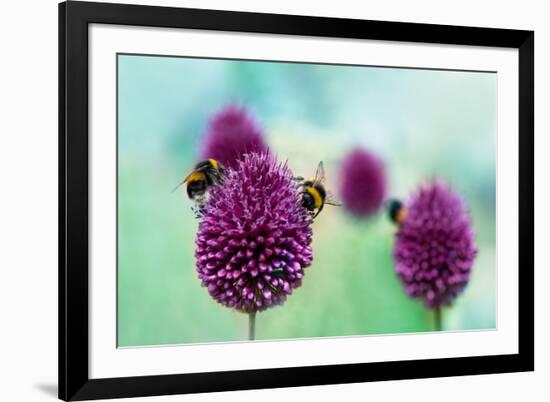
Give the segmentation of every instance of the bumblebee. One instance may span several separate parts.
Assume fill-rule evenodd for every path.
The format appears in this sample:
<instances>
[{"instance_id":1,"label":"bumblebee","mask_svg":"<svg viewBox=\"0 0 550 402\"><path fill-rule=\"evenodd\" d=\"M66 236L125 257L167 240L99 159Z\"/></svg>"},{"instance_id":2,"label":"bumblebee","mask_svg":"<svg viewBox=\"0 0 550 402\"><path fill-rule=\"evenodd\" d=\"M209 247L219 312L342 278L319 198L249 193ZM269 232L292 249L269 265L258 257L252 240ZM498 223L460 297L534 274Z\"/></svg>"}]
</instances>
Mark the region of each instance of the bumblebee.
<instances>
[{"instance_id":1,"label":"bumblebee","mask_svg":"<svg viewBox=\"0 0 550 402\"><path fill-rule=\"evenodd\" d=\"M336 206L341 206L342 204L333 197L332 194L325 189L325 174L323 162L321 161L318 166L316 171L315 178L310 180L305 181L301 176L294 179L301 182L302 192L302 204L305 208L314 213L313 218L317 217L324 207L325 204Z\"/></svg>"},{"instance_id":2,"label":"bumblebee","mask_svg":"<svg viewBox=\"0 0 550 402\"><path fill-rule=\"evenodd\" d=\"M400 200L396 199L392 199L387 202L387 209L389 217L393 223L399 225L405 220L407 215L407 211L403 204Z\"/></svg>"},{"instance_id":3,"label":"bumblebee","mask_svg":"<svg viewBox=\"0 0 550 402\"><path fill-rule=\"evenodd\" d=\"M219 183L223 180L224 170L220 163L213 159L207 159L196 164L193 171L176 186L173 191L179 188L182 184L186 184L187 195L192 200L200 204L205 200L208 188Z\"/></svg>"}]
</instances>

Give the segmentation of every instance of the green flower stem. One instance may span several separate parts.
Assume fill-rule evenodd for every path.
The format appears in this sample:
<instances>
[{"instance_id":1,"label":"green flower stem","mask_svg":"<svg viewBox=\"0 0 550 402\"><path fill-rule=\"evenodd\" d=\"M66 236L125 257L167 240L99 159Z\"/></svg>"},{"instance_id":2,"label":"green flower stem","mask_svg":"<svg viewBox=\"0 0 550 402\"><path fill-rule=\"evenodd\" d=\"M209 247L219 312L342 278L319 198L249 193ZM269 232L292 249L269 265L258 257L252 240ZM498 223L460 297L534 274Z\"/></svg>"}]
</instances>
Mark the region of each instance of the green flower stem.
<instances>
[{"instance_id":1,"label":"green flower stem","mask_svg":"<svg viewBox=\"0 0 550 402\"><path fill-rule=\"evenodd\" d=\"M251 341L255 339L255 329L256 317L256 313L251 313L249 314L248 339L251 340Z\"/></svg>"},{"instance_id":2,"label":"green flower stem","mask_svg":"<svg viewBox=\"0 0 550 402\"><path fill-rule=\"evenodd\" d=\"M436 307L435 309L434 307L434 330L437 331L442 331L442 314L441 309L440 307Z\"/></svg>"}]
</instances>

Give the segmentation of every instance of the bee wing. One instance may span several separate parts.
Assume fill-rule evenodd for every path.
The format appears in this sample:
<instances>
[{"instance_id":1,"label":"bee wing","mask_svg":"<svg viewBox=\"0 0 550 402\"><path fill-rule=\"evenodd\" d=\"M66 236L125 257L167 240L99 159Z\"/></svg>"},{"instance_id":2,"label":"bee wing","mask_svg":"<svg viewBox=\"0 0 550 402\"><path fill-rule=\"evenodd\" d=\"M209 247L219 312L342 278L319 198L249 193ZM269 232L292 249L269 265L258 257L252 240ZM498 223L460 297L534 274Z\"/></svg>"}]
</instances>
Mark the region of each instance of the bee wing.
<instances>
[{"instance_id":1,"label":"bee wing","mask_svg":"<svg viewBox=\"0 0 550 402\"><path fill-rule=\"evenodd\" d=\"M334 206L342 206L342 203L334 197L334 196L331 192L327 192L327 194L325 198L325 204L326 204Z\"/></svg>"},{"instance_id":2,"label":"bee wing","mask_svg":"<svg viewBox=\"0 0 550 402\"><path fill-rule=\"evenodd\" d=\"M224 177L222 173L218 170L212 170L214 171L209 171L204 173L211 178L214 183L214 184L218 184L222 182L223 182Z\"/></svg>"},{"instance_id":3,"label":"bee wing","mask_svg":"<svg viewBox=\"0 0 550 402\"><path fill-rule=\"evenodd\" d=\"M185 179L182 181L171 191L172 193L176 191L180 186L184 184L186 180Z\"/></svg>"},{"instance_id":4,"label":"bee wing","mask_svg":"<svg viewBox=\"0 0 550 402\"><path fill-rule=\"evenodd\" d=\"M197 172L197 170L195 170L190 173L182 180L181 184L186 183L193 174Z\"/></svg>"},{"instance_id":5,"label":"bee wing","mask_svg":"<svg viewBox=\"0 0 550 402\"><path fill-rule=\"evenodd\" d=\"M315 176L315 181L320 183L323 184L325 180L325 173L323 161L320 161L317 168Z\"/></svg>"},{"instance_id":6,"label":"bee wing","mask_svg":"<svg viewBox=\"0 0 550 402\"><path fill-rule=\"evenodd\" d=\"M218 168L217 170L220 175L223 176L225 175L225 170L226 170L224 166L219 162L217 162L218 164Z\"/></svg>"},{"instance_id":7,"label":"bee wing","mask_svg":"<svg viewBox=\"0 0 550 402\"><path fill-rule=\"evenodd\" d=\"M188 180L192 174L196 172L196 170L194 170L183 179L172 191L173 192L174 192L181 186L188 181Z\"/></svg>"}]
</instances>

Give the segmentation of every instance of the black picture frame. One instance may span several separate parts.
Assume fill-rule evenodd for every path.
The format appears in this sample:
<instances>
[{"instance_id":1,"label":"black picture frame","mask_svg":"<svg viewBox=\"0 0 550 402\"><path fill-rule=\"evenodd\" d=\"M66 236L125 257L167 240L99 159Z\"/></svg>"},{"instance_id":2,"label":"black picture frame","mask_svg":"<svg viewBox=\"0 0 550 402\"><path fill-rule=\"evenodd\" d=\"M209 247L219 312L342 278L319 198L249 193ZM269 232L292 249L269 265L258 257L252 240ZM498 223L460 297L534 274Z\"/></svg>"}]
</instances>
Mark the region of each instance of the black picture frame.
<instances>
[{"instance_id":1,"label":"black picture frame","mask_svg":"<svg viewBox=\"0 0 550 402\"><path fill-rule=\"evenodd\" d=\"M192 9L70 1L59 4L59 398L65 400L79 400L282 387L480 374L529 371L534 370L534 31L376 21ZM286 368L97 379L89 379L88 306L88 185L88 27L91 23L162 27L362 39L514 48L519 50L519 257L519 342L517 354L466 357Z\"/></svg>"}]
</instances>

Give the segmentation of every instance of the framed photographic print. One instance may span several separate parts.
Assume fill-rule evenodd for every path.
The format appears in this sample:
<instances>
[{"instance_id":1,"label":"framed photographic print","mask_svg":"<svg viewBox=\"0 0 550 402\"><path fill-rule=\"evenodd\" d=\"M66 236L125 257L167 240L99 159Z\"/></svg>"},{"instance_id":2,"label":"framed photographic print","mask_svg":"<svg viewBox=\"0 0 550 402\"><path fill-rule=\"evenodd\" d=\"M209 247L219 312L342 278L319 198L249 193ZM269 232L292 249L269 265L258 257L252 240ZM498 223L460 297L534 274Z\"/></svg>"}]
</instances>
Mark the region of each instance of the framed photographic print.
<instances>
[{"instance_id":1,"label":"framed photographic print","mask_svg":"<svg viewBox=\"0 0 550 402\"><path fill-rule=\"evenodd\" d=\"M59 5L59 144L60 153L59 398L77 400L524 371L534 370L533 154L534 150L534 32L527 31L69 1Z\"/></svg>"}]
</instances>

